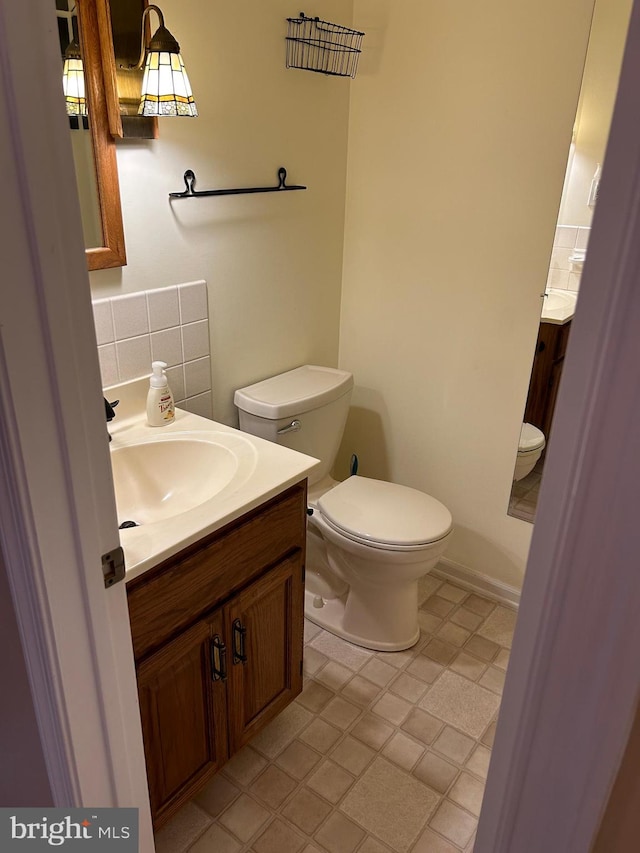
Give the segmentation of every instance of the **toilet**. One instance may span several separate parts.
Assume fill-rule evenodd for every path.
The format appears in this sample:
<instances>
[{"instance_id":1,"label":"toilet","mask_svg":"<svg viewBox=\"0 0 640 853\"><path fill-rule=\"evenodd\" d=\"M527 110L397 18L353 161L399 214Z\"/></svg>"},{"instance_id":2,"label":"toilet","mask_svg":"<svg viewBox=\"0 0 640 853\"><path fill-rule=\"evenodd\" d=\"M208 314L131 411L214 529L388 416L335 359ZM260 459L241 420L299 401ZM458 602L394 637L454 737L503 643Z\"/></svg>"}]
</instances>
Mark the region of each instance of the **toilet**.
<instances>
[{"instance_id":1,"label":"toilet","mask_svg":"<svg viewBox=\"0 0 640 853\"><path fill-rule=\"evenodd\" d=\"M418 623L418 580L431 570L445 551L453 530L451 512L435 498L413 488L355 475L340 483L329 476L344 432L353 386L352 373L309 364L235 391L234 401L239 410L240 429L319 459L321 464L309 477L305 609L305 615L314 623L355 644L375 650L394 651L412 647L421 635Z\"/></svg>"},{"instance_id":2,"label":"toilet","mask_svg":"<svg viewBox=\"0 0 640 853\"><path fill-rule=\"evenodd\" d=\"M528 423L523 423L522 426L519 440L517 456L513 480L518 481L527 476L533 469L540 458L546 444L545 437L542 431L533 425Z\"/></svg>"}]
</instances>

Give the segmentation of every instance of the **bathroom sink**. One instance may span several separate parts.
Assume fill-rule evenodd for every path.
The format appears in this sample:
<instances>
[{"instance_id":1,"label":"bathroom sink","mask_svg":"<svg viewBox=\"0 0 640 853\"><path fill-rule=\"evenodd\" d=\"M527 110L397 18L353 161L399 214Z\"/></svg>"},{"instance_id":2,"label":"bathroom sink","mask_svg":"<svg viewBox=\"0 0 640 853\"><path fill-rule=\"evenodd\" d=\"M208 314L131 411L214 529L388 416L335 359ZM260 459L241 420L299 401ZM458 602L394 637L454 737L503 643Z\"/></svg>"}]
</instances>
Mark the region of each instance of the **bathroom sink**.
<instances>
[{"instance_id":1,"label":"bathroom sink","mask_svg":"<svg viewBox=\"0 0 640 853\"><path fill-rule=\"evenodd\" d=\"M256 464L256 452L254 446L241 436L232 433L204 432L189 432L150 437L147 441L124 444L111 448L111 458L118 518L119 523L133 522L137 525L153 524L187 512L232 488L237 488L251 476Z\"/></svg>"},{"instance_id":2,"label":"bathroom sink","mask_svg":"<svg viewBox=\"0 0 640 853\"><path fill-rule=\"evenodd\" d=\"M557 324L563 324L572 319L574 314L577 300L577 292L555 289L550 289L546 294L544 298L541 317L541 321Z\"/></svg>"}]
</instances>

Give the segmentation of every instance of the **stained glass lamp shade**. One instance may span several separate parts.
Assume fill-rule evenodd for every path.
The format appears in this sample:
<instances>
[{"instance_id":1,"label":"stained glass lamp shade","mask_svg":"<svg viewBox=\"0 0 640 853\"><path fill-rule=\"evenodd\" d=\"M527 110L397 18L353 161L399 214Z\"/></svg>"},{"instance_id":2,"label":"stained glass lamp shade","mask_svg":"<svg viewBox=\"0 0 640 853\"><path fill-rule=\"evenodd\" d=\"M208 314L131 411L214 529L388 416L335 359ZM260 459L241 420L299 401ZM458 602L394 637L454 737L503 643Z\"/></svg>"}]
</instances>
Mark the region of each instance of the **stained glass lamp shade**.
<instances>
[{"instance_id":1,"label":"stained glass lamp shade","mask_svg":"<svg viewBox=\"0 0 640 853\"><path fill-rule=\"evenodd\" d=\"M189 80L181 57L178 43L165 27L161 17L161 24L147 46L140 107L137 113L144 116L189 116L194 117L198 115ZM153 8L159 12L156 7L149 6L147 10Z\"/></svg>"},{"instance_id":2,"label":"stained glass lamp shade","mask_svg":"<svg viewBox=\"0 0 640 853\"><path fill-rule=\"evenodd\" d=\"M87 116L87 107L83 66L80 50L78 42L74 39L67 48L64 55L63 76L63 89L65 97L67 115L72 116Z\"/></svg>"}]
</instances>

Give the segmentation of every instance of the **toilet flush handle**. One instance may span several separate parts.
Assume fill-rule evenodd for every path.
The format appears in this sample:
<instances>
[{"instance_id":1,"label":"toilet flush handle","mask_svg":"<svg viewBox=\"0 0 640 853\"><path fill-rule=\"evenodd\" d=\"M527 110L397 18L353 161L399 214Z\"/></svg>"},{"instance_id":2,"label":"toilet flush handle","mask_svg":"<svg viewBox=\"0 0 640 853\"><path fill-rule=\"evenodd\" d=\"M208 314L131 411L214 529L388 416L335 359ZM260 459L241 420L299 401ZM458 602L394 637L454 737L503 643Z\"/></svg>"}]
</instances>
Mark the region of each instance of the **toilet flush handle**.
<instances>
[{"instance_id":1,"label":"toilet flush handle","mask_svg":"<svg viewBox=\"0 0 640 853\"><path fill-rule=\"evenodd\" d=\"M300 420L294 419L290 424L282 428L277 430L277 435L282 435L291 432L300 430L302 426Z\"/></svg>"}]
</instances>

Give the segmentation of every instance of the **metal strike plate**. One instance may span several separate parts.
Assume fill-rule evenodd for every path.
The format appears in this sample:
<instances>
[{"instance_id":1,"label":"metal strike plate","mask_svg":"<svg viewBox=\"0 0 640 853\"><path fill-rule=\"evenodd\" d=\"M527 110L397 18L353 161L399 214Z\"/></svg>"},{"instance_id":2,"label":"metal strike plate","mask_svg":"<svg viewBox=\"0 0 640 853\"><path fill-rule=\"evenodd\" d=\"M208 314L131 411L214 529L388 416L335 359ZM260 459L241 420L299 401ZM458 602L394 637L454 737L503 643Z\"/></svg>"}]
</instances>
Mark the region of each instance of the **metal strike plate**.
<instances>
[{"instance_id":1,"label":"metal strike plate","mask_svg":"<svg viewBox=\"0 0 640 853\"><path fill-rule=\"evenodd\" d=\"M125 578L125 566L124 551L120 545L109 552L102 555L102 568L104 579L105 588L108 588Z\"/></svg>"}]
</instances>

